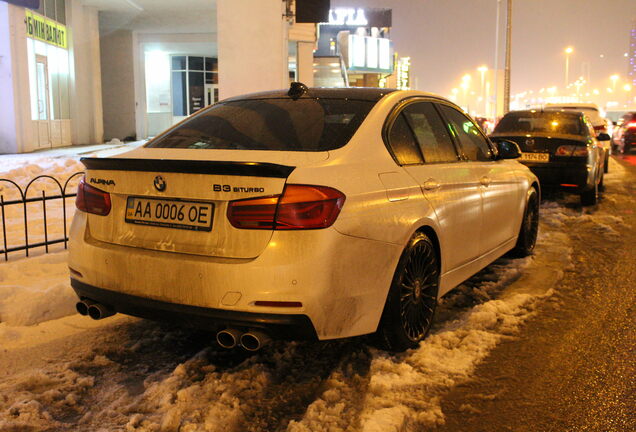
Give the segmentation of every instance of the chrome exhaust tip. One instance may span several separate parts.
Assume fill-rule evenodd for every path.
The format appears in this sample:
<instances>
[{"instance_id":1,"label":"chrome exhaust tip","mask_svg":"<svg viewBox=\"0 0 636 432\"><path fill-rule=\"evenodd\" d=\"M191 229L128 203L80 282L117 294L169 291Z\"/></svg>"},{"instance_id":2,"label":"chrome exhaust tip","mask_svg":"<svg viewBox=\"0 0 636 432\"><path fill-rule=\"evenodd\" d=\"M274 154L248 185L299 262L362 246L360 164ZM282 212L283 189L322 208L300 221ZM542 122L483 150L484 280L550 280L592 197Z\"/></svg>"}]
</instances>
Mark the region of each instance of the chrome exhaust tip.
<instances>
[{"instance_id":1,"label":"chrome exhaust tip","mask_svg":"<svg viewBox=\"0 0 636 432\"><path fill-rule=\"evenodd\" d=\"M95 303L91 300L85 299L76 303L76 309L79 314L83 316L87 316L89 313L89 307Z\"/></svg>"},{"instance_id":2,"label":"chrome exhaust tip","mask_svg":"<svg viewBox=\"0 0 636 432\"><path fill-rule=\"evenodd\" d=\"M250 331L243 334L240 338L240 343L242 347L248 351L254 352L259 350L263 348L271 339L267 334L263 332L258 330Z\"/></svg>"},{"instance_id":3,"label":"chrome exhaust tip","mask_svg":"<svg viewBox=\"0 0 636 432\"><path fill-rule=\"evenodd\" d=\"M88 308L88 314L92 319L97 320L103 319L111 316L117 313L112 309L104 305L97 303L92 303Z\"/></svg>"},{"instance_id":4,"label":"chrome exhaust tip","mask_svg":"<svg viewBox=\"0 0 636 432\"><path fill-rule=\"evenodd\" d=\"M227 349L231 349L235 347L238 343L242 333L240 330L228 328L223 330L219 331L216 336L217 343L222 347Z\"/></svg>"}]
</instances>

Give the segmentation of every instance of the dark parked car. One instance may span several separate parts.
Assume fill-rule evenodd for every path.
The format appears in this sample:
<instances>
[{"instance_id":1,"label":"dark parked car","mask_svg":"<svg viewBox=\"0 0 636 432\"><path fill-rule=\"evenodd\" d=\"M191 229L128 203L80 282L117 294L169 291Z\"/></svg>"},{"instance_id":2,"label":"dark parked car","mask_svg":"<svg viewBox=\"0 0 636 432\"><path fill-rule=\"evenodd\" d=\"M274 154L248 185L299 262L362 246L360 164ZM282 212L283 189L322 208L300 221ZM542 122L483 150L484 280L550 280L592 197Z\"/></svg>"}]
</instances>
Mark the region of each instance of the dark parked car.
<instances>
[{"instance_id":1,"label":"dark parked car","mask_svg":"<svg viewBox=\"0 0 636 432\"><path fill-rule=\"evenodd\" d=\"M612 141L612 147L619 152L626 154L630 152L636 145L636 112L628 112L622 116L614 130Z\"/></svg>"},{"instance_id":2,"label":"dark parked car","mask_svg":"<svg viewBox=\"0 0 636 432\"><path fill-rule=\"evenodd\" d=\"M580 112L527 110L508 112L498 124L490 138L494 141L510 140L518 144L522 152L520 161L529 167L540 180L542 188L556 188L580 195L582 205L594 205L597 201L599 190L602 190L605 156L605 151L599 141L609 140L609 135L602 133L597 137L593 126L587 117Z\"/></svg>"}]
</instances>

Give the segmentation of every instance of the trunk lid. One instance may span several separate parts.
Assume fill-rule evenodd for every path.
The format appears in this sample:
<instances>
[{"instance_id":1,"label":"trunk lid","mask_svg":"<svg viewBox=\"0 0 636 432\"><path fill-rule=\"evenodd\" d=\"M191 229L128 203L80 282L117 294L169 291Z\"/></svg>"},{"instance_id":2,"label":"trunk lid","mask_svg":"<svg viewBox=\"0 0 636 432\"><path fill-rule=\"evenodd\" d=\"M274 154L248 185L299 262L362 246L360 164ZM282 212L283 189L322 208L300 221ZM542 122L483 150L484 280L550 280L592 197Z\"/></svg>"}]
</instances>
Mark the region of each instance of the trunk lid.
<instances>
[{"instance_id":1,"label":"trunk lid","mask_svg":"<svg viewBox=\"0 0 636 432\"><path fill-rule=\"evenodd\" d=\"M270 241L273 231L258 229L237 229L231 225L226 215L228 203L233 200L281 194L288 176L297 167L315 164L328 159L328 152L285 152L229 150L155 149L141 148L116 158L82 158L86 168L86 184L110 193L111 211L106 217L88 213L88 228L91 237L102 242L145 249L227 258L253 258L259 255Z\"/></svg>"}]
</instances>

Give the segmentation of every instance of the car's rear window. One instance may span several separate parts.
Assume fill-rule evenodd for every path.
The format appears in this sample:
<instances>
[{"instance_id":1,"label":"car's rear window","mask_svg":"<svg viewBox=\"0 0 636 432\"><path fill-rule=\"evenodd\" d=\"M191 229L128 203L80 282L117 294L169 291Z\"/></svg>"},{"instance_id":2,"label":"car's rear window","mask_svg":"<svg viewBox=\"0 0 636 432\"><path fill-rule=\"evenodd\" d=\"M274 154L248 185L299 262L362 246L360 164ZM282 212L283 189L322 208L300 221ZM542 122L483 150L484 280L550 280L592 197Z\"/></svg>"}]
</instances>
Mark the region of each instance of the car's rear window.
<instances>
[{"instance_id":1,"label":"car's rear window","mask_svg":"<svg viewBox=\"0 0 636 432\"><path fill-rule=\"evenodd\" d=\"M540 112L531 112L509 113L502 118L495 128L494 133L546 133L576 135L585 135L586 132L585 125L579 116L558 112Z\"/></svg>"},{"instance_id":2,"label":"car's rear window","mask_svg":"<svg viewBox=\"0 0 636 432\"><path fill-rule=\"evenodd\" d=\"M146 146L160 148L223 149L298 151L325 151L340 148L348 142L374 105L375 101L337 99L305 98L294 100L290 98L279 99L252 99L224 102L211 106L162 136L149 142Z\"/></svg>"}]
</instances>

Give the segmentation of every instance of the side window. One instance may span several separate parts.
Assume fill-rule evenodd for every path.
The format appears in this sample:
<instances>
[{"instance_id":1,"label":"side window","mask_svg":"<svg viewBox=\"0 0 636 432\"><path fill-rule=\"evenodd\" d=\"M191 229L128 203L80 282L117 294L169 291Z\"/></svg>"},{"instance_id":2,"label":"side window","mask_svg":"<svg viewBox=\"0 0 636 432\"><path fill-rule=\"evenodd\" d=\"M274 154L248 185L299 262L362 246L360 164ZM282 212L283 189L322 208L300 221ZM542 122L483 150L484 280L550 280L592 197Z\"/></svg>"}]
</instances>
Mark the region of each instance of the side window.
<instances>
[{"instance_id":1,"label":"side window","mask_svg":"<svg viewBox=\"0 0 636 432\"><path fill-rule=\"evenodd\" d=\"M422 156L411 130L405 119L403 114L399 114L391 127L388 138L389 138L389 144L395 157L400 165L420 164L423 163Z\"/></svg>"},{"instance_id":2,"label":"side window","mask_svg":"<svg viewBox=\"0 0 636 432\"><path fill-rule=\"evenodd\" d=\"M423 155L425 163L446 162L453 162L458 161L458 157L455 147L441 118L431 102L420 102L409 105L404 109L403 113L409 125L412 129L415 135Z\"/></svg>"},{"instance_id":3,"label":"side window","mask_svg":"<svg viewBox=\"0 0 636 432\"><path fill-rule=\"evenodd\" d=\"M440 108L447 121L447 125L450 132L458 141L466 157L471 161L491 161L493 155L492 150L474 122L459 111L447 105L439 105Z\"/></svg>"}]
</instances>

